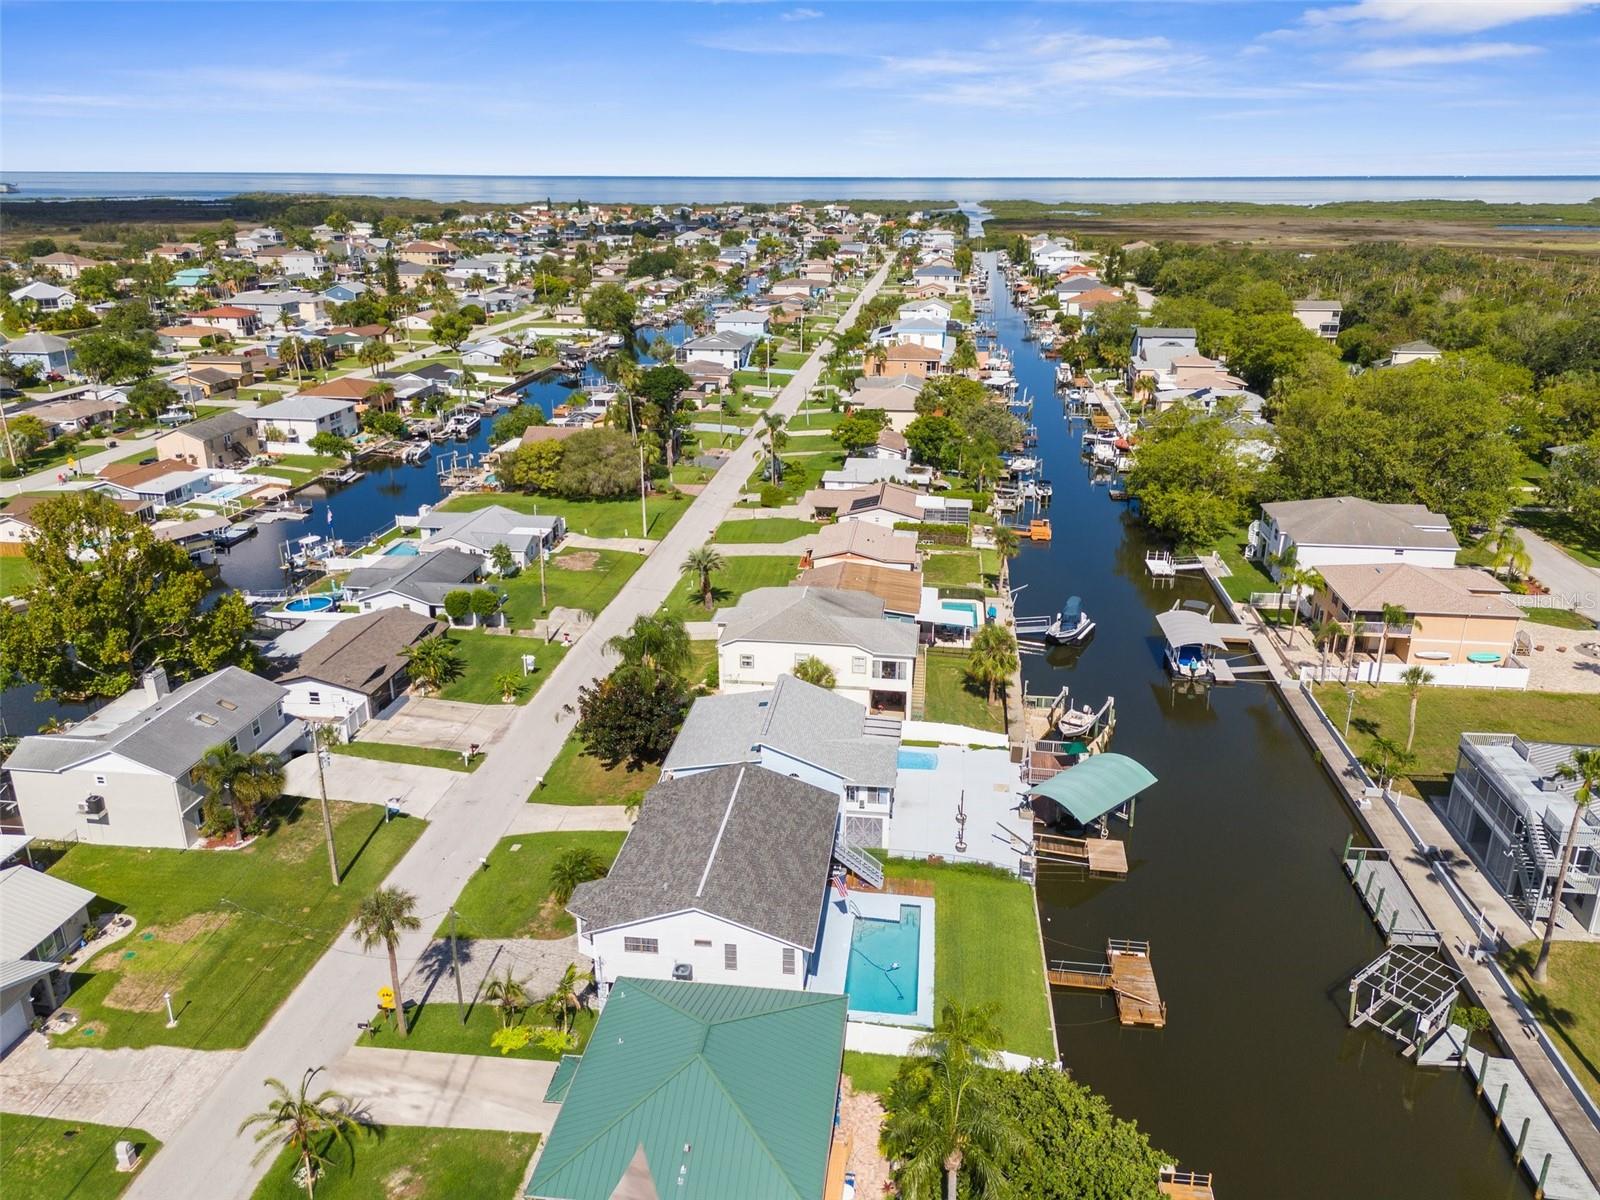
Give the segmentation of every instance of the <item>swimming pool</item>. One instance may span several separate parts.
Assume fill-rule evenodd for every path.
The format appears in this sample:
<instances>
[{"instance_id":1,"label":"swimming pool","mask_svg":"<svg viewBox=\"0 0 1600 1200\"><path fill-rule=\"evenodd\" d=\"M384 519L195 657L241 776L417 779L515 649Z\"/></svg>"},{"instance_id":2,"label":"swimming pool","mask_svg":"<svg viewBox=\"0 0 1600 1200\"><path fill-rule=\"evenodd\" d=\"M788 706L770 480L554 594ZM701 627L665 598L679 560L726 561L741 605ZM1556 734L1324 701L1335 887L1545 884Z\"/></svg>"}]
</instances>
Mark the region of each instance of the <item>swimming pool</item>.
<instances>
[{"instance_id":1,"label":"swimming pool","mask_svg":"<svg viewBox=\"0 0 1600 1200\"><path fill-rule=\"evenodd\" d=\"M981 611L977 602L969 600L945 600L940 601L941 611L960 616L965 619L962 623L975 628L981 624Z\"/></svg>"},{"instance_id":2,"label":"swimming pool","mask_svg":"<svg viewBox=\"0 0 1600 1200\"><path fill-rule=\"evenodd\" d=\"M325 611L332 608L335 602L328 594L302 597L289 601L285 606L285 612L316 612Z\"/></svg>"},{"instance_id":3,"label":"swimming pool","mask_svg":"<svg viewBox=\"0 0 1600 1200\"><path fill-rule=\"evenodd\" d=\"M383 556L416 556L421 552L414 542L402 539L386 547L383 552Z\"/></svg>"},{"instance_id":4,"label":"swimming pool","mask_svg":"<svg viewBox=\"0 0 1600 1200\"><path fill-rule=\"evenodd\" d=\"M226 484L207 493L203 494L203 500L208 503L232 500L247 494L260 487L260 482Z\"/></svg>"},{"instance_id":5,"label":"swimming pool","mask_svg":"<svg viewBox=\"0 0 1600 1200\"><path fill-rule=\"evenodd\" d=\"M897 755L897 767L902 770L936 770L939 762L937 754L929 751L910 749L900 749Z\"/></svg>"},{"instance_id":6,"label":"swimming pool","mask_svg":"<svg viewBox=\"0 0 1600 1200\"><path fill-rule=\"evenodd\" d=\"M849 963L846 974L845 987L850 1009L876 1013L913 1014L918 1010L920 963L921 909L917 905L901 904L898 921L857 917L852 926Z\"/></svg>"}]
</instances>

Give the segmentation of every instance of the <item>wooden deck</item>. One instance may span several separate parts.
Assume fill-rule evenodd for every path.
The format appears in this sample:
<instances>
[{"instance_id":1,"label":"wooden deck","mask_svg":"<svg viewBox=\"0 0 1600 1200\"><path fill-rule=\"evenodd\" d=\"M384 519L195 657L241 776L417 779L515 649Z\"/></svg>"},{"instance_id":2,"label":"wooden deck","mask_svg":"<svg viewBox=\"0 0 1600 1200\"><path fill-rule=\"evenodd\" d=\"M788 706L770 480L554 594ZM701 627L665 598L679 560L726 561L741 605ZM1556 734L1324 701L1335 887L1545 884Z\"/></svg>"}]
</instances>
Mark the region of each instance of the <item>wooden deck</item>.
<instances>
[{"instance_id":1,"label":"wooden deck","mask_svg":"<svg viewBox=\"0 0 1600 1200\"><path fill-rule=\"evenodd\" d=\"M1148 943L1112 939L1108 944L1106 964L1059 961L1047 961L1047 977L1051 986L1111 992L1115 1000L1120 1024L1132 1026L1165 1027L1166 1006L1159 993L1150 958Z\"/></svg>"},{"instance_id":2,"label":"wooden deck","mask_svg":"<svg viewBox=\"0 0 1600 1200\"><path fill-rule=\"evenodd\" d=\"M1161 1195L1179 1200L1216 1200L1212 1184L1211 1172L1195 1172L1163 1168L1158 1181L1158 1190Z\"/></svg>"},{"instance_id":3,"label":"wooden deck","mask_svg":"<svg viewBox=\"0 0 1600 1200\"><path fill-rule=\"evenodd\" d=\"M1034 856L1042 861L1061 861L1086 867L1091 874L1126 878L1128 867L1125 843L1115 838L1073 838L1050 834L1036 834L1034 838Z\"/></svg>"}]
</instances>

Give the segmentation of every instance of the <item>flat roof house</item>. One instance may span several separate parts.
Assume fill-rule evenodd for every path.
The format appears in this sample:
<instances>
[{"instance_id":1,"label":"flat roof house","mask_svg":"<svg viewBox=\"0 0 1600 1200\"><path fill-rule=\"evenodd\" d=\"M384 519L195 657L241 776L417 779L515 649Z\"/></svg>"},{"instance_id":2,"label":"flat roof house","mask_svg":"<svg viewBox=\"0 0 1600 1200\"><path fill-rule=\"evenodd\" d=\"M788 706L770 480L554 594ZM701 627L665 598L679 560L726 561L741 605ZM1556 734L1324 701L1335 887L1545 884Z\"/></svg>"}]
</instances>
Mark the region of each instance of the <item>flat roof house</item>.
<instances>
[{"instance_id":1,"label":"flat roof house","mask_svg":"<svg viewBox=\"0 0 1600 1200\"><path fill-rule=\"evenodd\" d=\"M282 753L301 736L300 724L288 721L282 708L286 689L238 668L229 667L171 690L160 667L146 674L142 684L63 733L24 737L6 762L25 829L34 837L101 844L186 848L198 841L203 795L192 773L210 748L227 743L242 752Z\"/></svg>"},{"instance_id":2,"label":"flat roof house","mask_svg":"<svg viewBox=\"0 0 1600 1200\"><path fill-rule=\"evenodd\" d=\"M781 675L773 689L697 698L663 765L664 778L682 778L724 766L747 763L827 789L839 799L847 840L854 846L879 847L886 845L887 822L892 815L901 731L899 720L870 716L860 704L788 675Z\"/></svg>"},{"instance_id":3,"label":"flat roof house","mask_svg":"<svg viewBox=\"0 0 1600 1200\"><path fill-rule=\"evenodd\" d=\"M284 709L289 715L309 721L341 724L345 741L404 692L409 681L405 650L444 631L444 624L401 607L379 609L337 622L299 658L294 668L277 680L286 690Z\"/></svg>"},{"instance_id":4,"label":"flat roof house","mask_svg":"<svg viewBox=\"0 0 1600 1200\"><path fill-rule=\"evenodd\" d=\"M581 1059L563 1059L544 1099L562 1104L525 1194L539 1200L642 1200L672 1195L679 1200L824 1200L829 1178L843 1178L843 1165L829 1163L845 1146L832 1133L848 1008L843 996L798 994L791 990L643 979L631 976L619 980Z\"/></svg>"},{"instance_id":5,"label":"flat roof house","mask_svg":"<svg viewBox=\"0 0 1600 1200\"><path fill-rule=\"evenodd\" d=\"M918 647L917 625L884 618L883 601L866 593L795 587L770 587L751 590L734 606L717 611L719 676L723 690L730 693L770 687L807 657L817 657L834 670L835 691L878 713L907 716Z\"/></svg>"},{"instance_id":6,"label":"flat roof house","mask_svg":"<svg viewBox=\"0 0 1600 1200\"><path fill-rule=\"evenodd\" d=\"M1264 504L1261 519L1252 524L1249 539L1252 556L1266 563L1275 576L1283 554L1293 546L1298 567L1319 569L1334 565L1407 563L1418 567L1453 568L1459 544L1446 517L1421 505L1380 503L1356 497L1342 496Z\"/></svg>"},{"instance_id":7,"label":"flat roof house","mask_svg":"<svg viewBox=\"0 0 1600 1200\"><path fill-rule=\"evenodd\" d=\"M1443 816L1487 877L1530 922L1547 918L1551 910L1560 855L1576 809L1577 780L1564 778L1559 768L1570 765L1579 746L1529 741L1507 733L1462 733L1457 762ZM1600 805L1591 805L1579 816L1574 855L1560 902L1565 909L1558 924L1574 925L1591 934L1600 934Z\"/></svg>"},{"instance_id":8,"label":"flat roof house","mask_svg":"<svg viewBox=\"0 0 1600 1200\"><path fill-rule=\"evenodd\" d=\"M444 615L444 598L449 592L470 586L483 576L484 559L476 554L456 549L443 549L413 556L400 556L396 565L379 565L357 568L346 577L344 585L351 598L365 612L385 608L404 607L420 615L438 618Z\"/></svg>"},{"instance_id":9,"label":"flat roof house","mask_svg":"<svg viewBox=\"0 0 1600 1200\"><path fill-rule=\"evenodd\" d=\"M540 552L552 549L566 533L566 526L563 517L523 514L499 504L471 511L445 512L434 509L420 515L417 525L422 534L420 548L424 551L451 549L469 552L487 561L497 545L505 545L519 566L535 562Z\"/></svg>"},{"instance_id":10,"label":"flat roof house","mask_svg":"<svg viewBox=\"0 0 1600 1200\"><path fill-rule=\"evenodd\" d=\"M95 893L31 867L18 865L0 870L0 1055L7 1051L29 1032L35 1012L52 1012L66 993L57 989L59 967L77 946L89 922L88 907L95 899Z\"/></svg>"},{"instance_id":11,"label":"flat roof house","mask_svg":"<svg viewBox=\"0 0 1600 1200\"><path fill-rule=\"evenodd\" d=\"M660 782L647 793L636 820L606 878L578 885L567 906L578 922L578 950L594 959L594 976L603 1003L620 975L803 990L812 965L831 876L839 808L838 796L820 787L752 765L739 764Z\"/></svg>"}]
</instances>

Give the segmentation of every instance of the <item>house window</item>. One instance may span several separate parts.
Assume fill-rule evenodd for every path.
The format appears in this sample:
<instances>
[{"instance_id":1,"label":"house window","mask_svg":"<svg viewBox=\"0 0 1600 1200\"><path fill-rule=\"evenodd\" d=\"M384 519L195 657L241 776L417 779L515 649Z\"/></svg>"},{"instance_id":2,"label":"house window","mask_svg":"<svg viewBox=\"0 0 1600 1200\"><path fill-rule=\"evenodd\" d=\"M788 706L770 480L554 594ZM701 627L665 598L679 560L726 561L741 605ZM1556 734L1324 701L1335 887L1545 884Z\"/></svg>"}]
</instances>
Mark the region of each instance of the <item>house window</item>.
<instances>
[{"instance_id":1,"label":"house window","mask_svg":"<svg viewBox=\"0 0 1600 1200\"><path fill-rule=\"evenodd\" d=\"M724 945L724 962L725 970L732 971L737 971L737 945L730 943Z\"/></svg>"},{"instance_id":2,"label":"house window","mask_svg":"<svg viewBox=\"0 0 1600 1200\"><path fill-rule=\"evenodd\" d=\"M711 948L713 942L709 939L694 939L694 946L697 948Z\"/></svg>"},{"instance_id":3,"label":"house window","mask_svg":"<svg viewBox=\"0 0 1600 1200\"><path fill-rule=\"evenodd\" d=\"M252 721L252 734L254 738L259 739L262 731L260 719L259 718Z\"/></svg>"},{"instance_id":4,"label":"house window","mask_svg":"<svg viewBox=\"0 0 1600 1200\"><path fill-rule=\"evenodd\" d=\"M796 950L791 947L785 947L782 952L782 974L787 975L794 975L796 971Z\"/></svg>"},{"instance_id":5,"label":"house window","mask_svg":"<svg viewBox=\"0 0 1600 1200\"><path fill-rule=\"evenodd\" d=\"M239 748L239 740L237 734L229 739L228 745L234 752L238 752Z\"/></svg>"},{"instance_id":6,"label":"house window","mask_svg":"<svg viewBox=\"0 0 1600 1200\"><path fill-rule=\"evenodd\" d=\"M743 670L749 670L754 669L755 663L755 659L753 654L741 654L739 657L739 667Z\"/></svg>"},{"instance_id":7,"label":"house window","mask_svg":"<svg viewBox=\"0 0 1600 1200\"><path fill-rule=\"evenodd\" d=\"M624 937L624 952L651 954L658 953L659 947L658 940L654 938L632 937Z\"/></svg>"},{"instance_id":8,"label":"house window","mask_svg":"<svg viewBox=\"0 0 1600 1200\"><path fill-rule=\"evenodd\" d=\"M868 659L864 657L852 657L852 673L859 675L867 674L868 669Z\"/></svg>"},{"instance_id":9,"label":"house window","mask_svg":"<svg viewBox=\"0 0 1600 1200\"><path fill-rule=\"evenodd\" d=\"M106 783L106 777L103 775L95 775L95 782L96 786L104 786Z\"/></svg>"}]
</instances>

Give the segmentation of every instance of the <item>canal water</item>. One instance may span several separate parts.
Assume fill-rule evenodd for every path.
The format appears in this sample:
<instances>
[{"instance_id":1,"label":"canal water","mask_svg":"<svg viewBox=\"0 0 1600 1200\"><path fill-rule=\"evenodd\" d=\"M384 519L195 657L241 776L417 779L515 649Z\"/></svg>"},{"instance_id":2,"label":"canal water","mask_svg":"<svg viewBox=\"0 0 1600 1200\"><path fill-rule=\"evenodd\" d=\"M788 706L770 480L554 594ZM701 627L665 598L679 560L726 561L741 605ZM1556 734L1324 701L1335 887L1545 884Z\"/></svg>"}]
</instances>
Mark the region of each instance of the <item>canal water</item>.
<instances>
[{"instance_id":1,"label":"canal water","mask_svg":"<svg viewBox=\"0 0 1600 1200\"><path fill-rule=\"evenodd\" d=\"M1053 486L1052 543L1024 546L1010 569L1020 615L1044 614L1077 594L1098 626L1090 644L1067 655L1023 658L1026 691L1053 695L1065 684L1079 705L1116 697L1118 722L1112 748L1145 764L1160 781L1138 800L1135 827L1113 829L1127 841L1131 870L1126 880L1084 882L1062 867L1042 869L1037 901L1049 958L1103 959L1107 938L1147 939L1169 1019L1165 1029L1124 1029L1104 993L1053 992L1059 1049L1066 1067L1189 1168L1216 1171L1218 1194L1230 1200L1345 1200L1354 1195L1415 1200L1496 1200L1529 1195L1481 1106L1460 1074L1419 1070L1400 1057L1398 1043L1370 1030L1350 1031L1345 1022L1348 977L1382 952L1381 942L1340 870L1339 853L1356 826L1269 684L1242 683L1201 696L1173 695L1163 668L1154 615L1180 598L1212 600L1203 580L1154 585L1143 568L1147 540L1103 486L1092 485L1078 448L1083 425L1069 425L1053 387L1054 364L1038 354L997 272L994 287L997 333L1014 358L1018 383L1034 396L1040 453Z\"/></svg>"}]
</instances>

